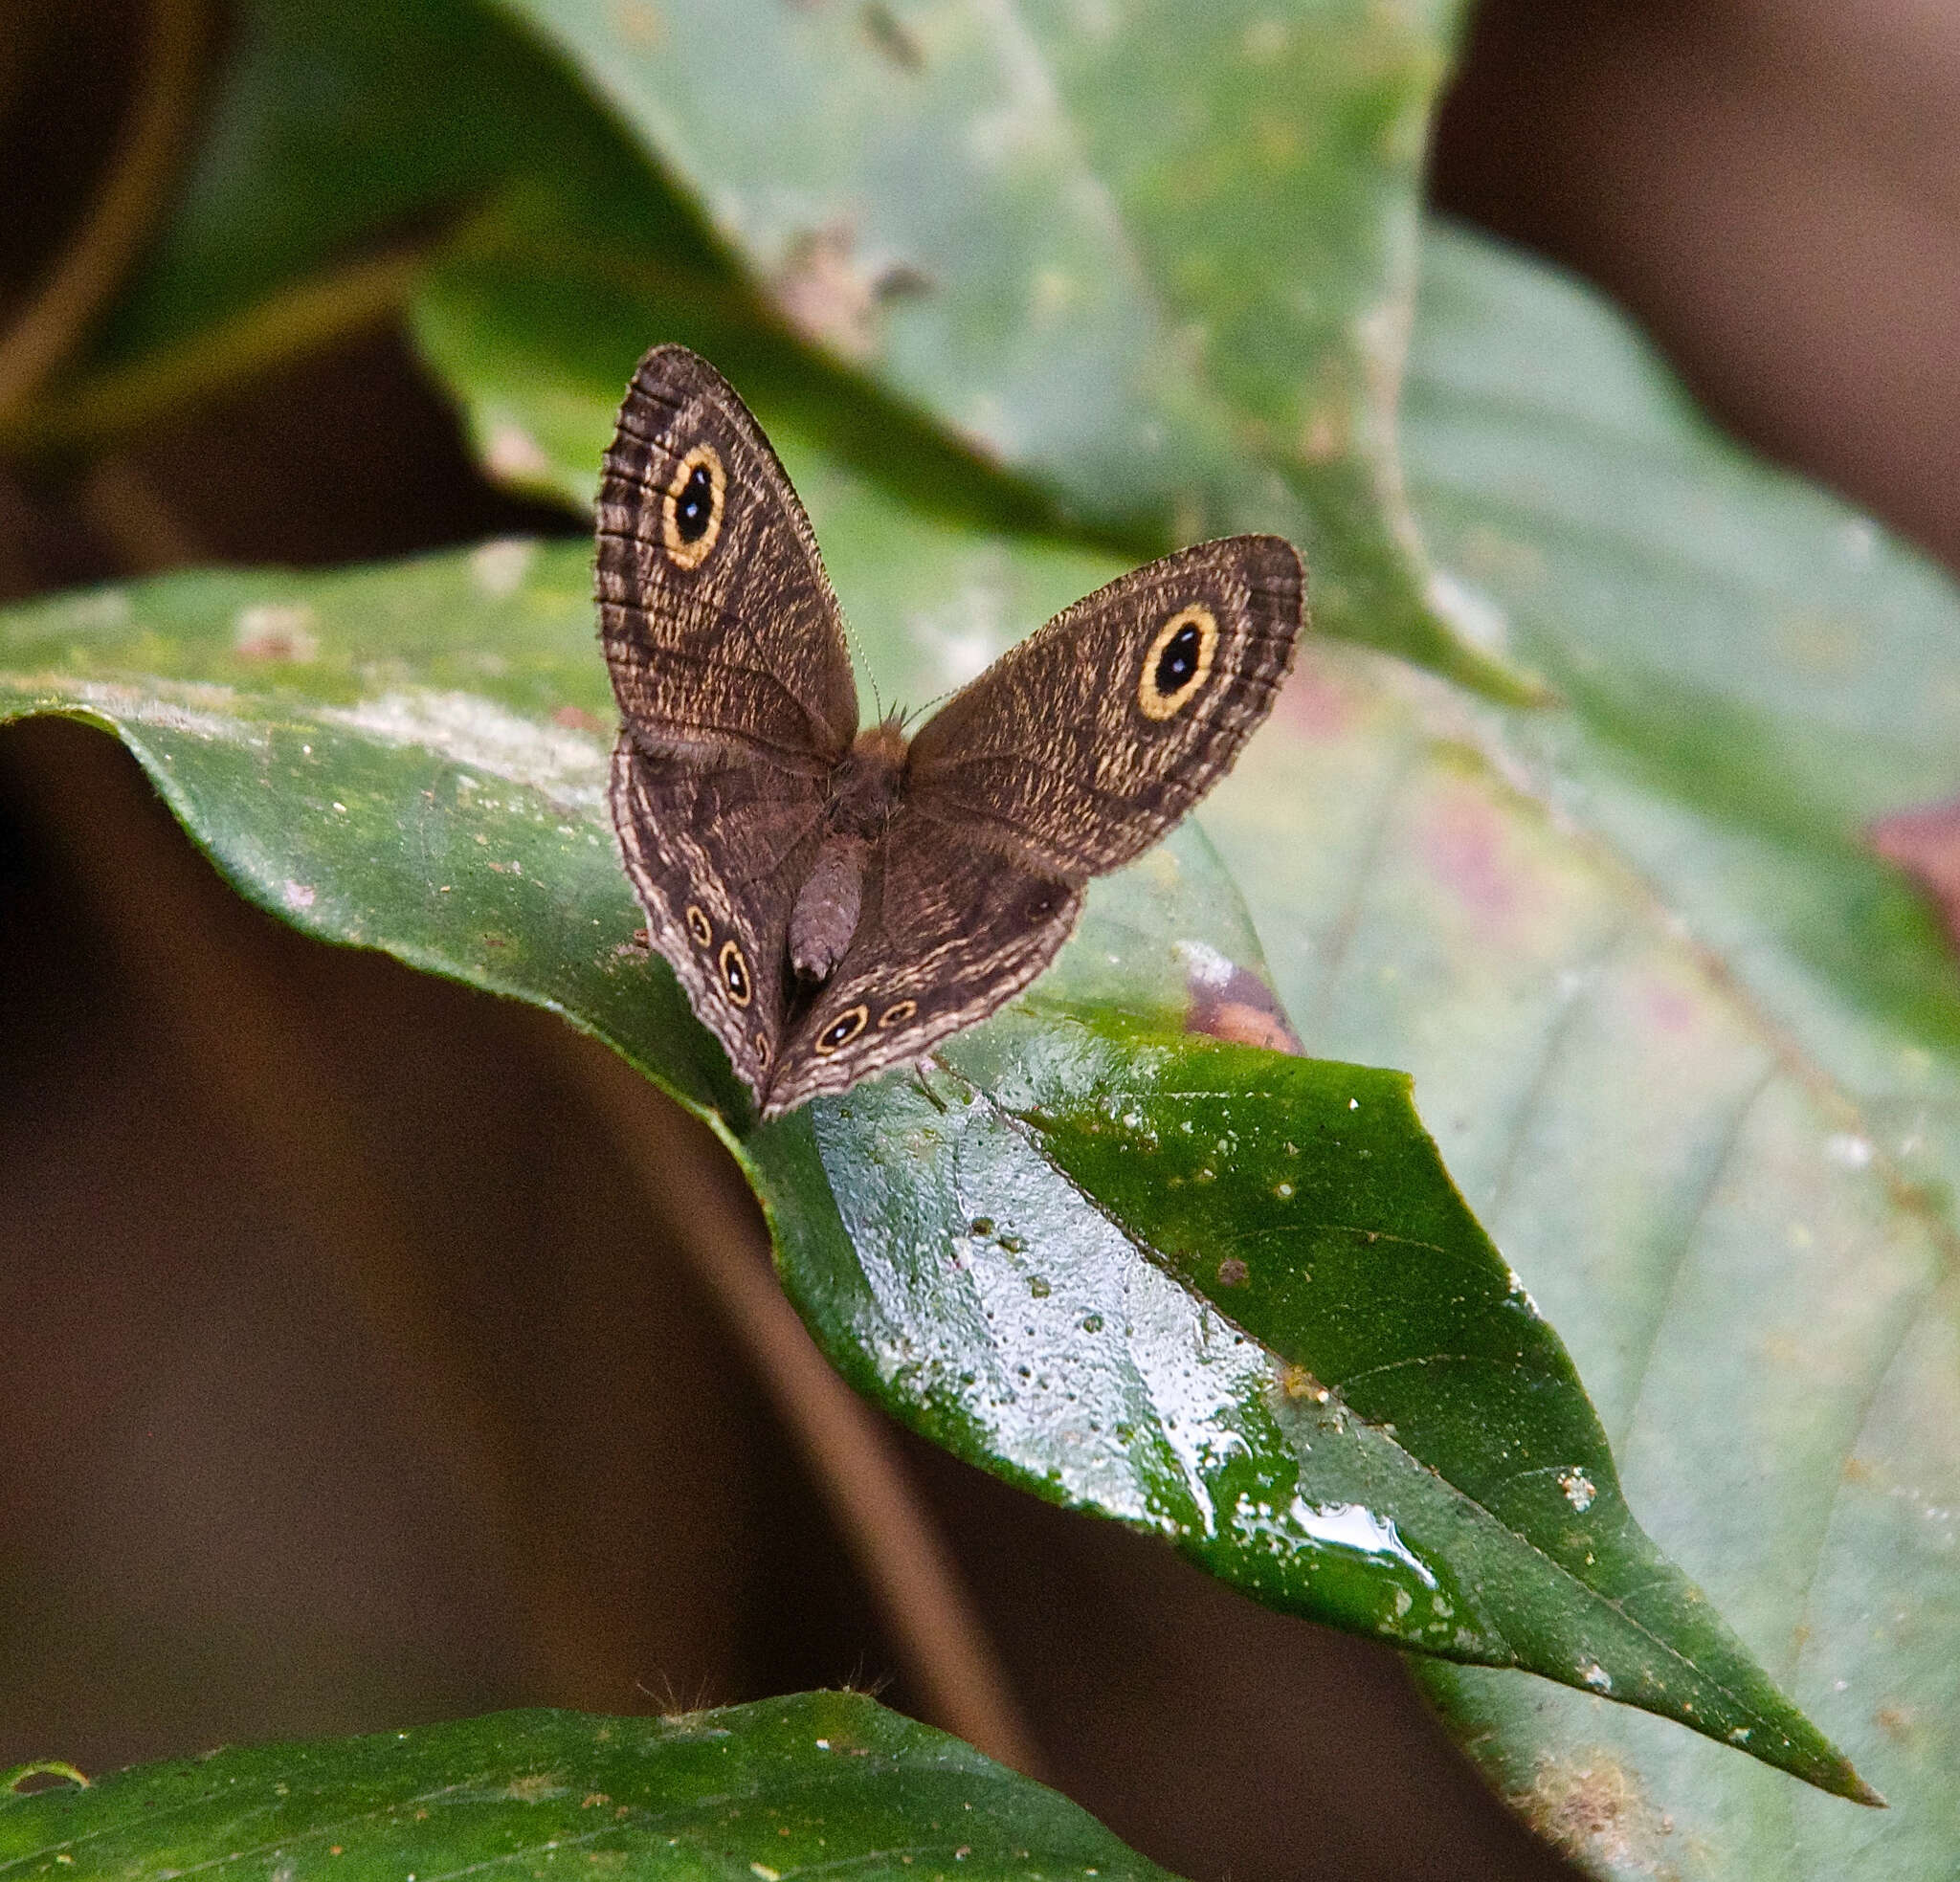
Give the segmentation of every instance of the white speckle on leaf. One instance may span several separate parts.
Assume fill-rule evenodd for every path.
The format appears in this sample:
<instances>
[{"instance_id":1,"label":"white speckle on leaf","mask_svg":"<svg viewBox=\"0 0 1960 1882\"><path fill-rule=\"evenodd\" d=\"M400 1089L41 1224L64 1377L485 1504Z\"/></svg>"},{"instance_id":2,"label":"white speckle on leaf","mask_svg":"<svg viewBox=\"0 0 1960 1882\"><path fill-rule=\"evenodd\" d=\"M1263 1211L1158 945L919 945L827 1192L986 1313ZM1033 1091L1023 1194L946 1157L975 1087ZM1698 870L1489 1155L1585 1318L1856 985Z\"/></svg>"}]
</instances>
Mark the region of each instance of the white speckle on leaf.
<instances>
[{"instance_id":1,"label":"white speckle on leaf","mask_svg":"<svg viewBox=\"0 0 1960 1882\"><path fill-rule=\"evenodd\" d=\"M120 588L106 588L78 598L68 606L68 618L71 626L85 631L117 629L127 625L131 617L131 605L126 591Z\"/></svg>"},{"instance_id":2,"label":"white speckle on leaf","mask_svg":"<svg viewBox=\"0 0 1960 1882\"><path fill-rule=\"evenodd\" d=\"M981 169L994 171L1030 159L1061 157L1067 146L1055 97L1036 59L1023 60L1016 87L969 122L966 142L969 157Z\"/></svg>"},{"instance_id":3,"label":"white speckle on leaf","mask_svg":"<svg viewBox=\"0 0 1960 1882\"><path fill-rule=\"evenodd\" d=\"M609 761L605 747L591 738L561 726L532 721L476 695L431 691L391 693L350 708L326 708L321 716L345 729L390 744L421 748L479 772L540 789L583 808L594 808L602 802ZM457 788L474 787L475 780L459 777Z\"/></svg>"},{"instance_id":4,"label":"white speckle on leaf","mask_svg":"<svg viewBox=\"0 0 1960 1882\"><path fill-rule=\"evenodd\" d=\"M229 687L200 684L169 686L167 691L151 691L116 681L78 681L64 675L57 682L62 692L111 720L259 749L269 742L263 730L235 713L236 694ZM160 689L168 682L150 682Z\"/></svg>"},{"instance_id":5,"label":"white speckle on leaf","mask_svg":"<svg viewBox=\"0 0 1960 1882\"><path fill-rule=\"evenodd\" d=\"M1582 1471L1571 1470L1560 1474L1558 1481L1569 1502L1575 1512L1582 1514L1589 1509L1596 1495L1596 1486Z\"/></svg>"},{"instance_id":6,"label":"white speckle on leaf","mask_svg":"<svg viewBox=\"0 0 1960 1882\"><path fill-rule=\"evenodd\" d=\"M316 621L312 609L304 605L267 603L241 608L234 620L234 651L243 658L275 662L308 664L319 657L319 641L313 630Z\"/></svg>"},{"instance_id":7,"label":"white speckle on leaf","mask_svg":"<svg viewBox=\"0 0 1960 1882\"><path fill-rule=\"evenodd\" d=\"M472 580L479 591L493 599L504 599L515 593L526 579L536 553L536 542L526 538L503 538L482 543L469 555L469 567Z\"/></svg>"},{"instance_id":8,"label":"white speckle on leaf","mask_svg":"<svg viewBox=\"0 0 1960 1882\"><path fill-rule=\"evenodd\" d=\"M1266 63L1276 59L1286 51L1290 35L1287 24L1281 19L1268 18L1253 22L1245 29L1240 40L1245 55L1254 62Z\"/></svg>"},{"instance_id":9,"label":"white speckle on leaf","mask_svg":"<svg viewBox=\"0 0 1960 1882\"><path fill-rule=\"evenodd\" d=\"M1031 282L1029 307L1031 321L1038 328L1050 325L1072 309L1080 298L1080 283L1074 276L1059 269L1049 267L1037 270Z\"/></svg>"},{"instance_id":10,"label":"white speckle on leaf","mask_svg":"<svg viewBox=\"0 0 1960 1882\"><path fill-rule=\"evenodd\" d=\"M1613 1679L1595 1660L1588 1663L1580 1669L1582 1680L1587 1687L1601 1694L1610 1693L1613 1689Z\"/></svg>"},{"instance_id":11,"label":"white speckle on leaf","mask_svg":"<svg viewBox=\"0 0 1960 1882\"><path fill-rule=\"evenodd\" d=\"M1873 1159L1874 1147L1869 1140L1860 1135L1849 1133L1837 1133L1828 1138L1825 1144L1825 1155L1834 1162L1848 1169L1860 1170L1868 1166Z\"/></svg>"},{"instance_id":12,"label":"white speckle on leaf","mask_svg":"<svg viewBox=\"0 0 1960 1882\"><path fill-rule=\"evenodd\" d=\"M312 886L288 878L283 884L283 900L288 907L297 910L309 909L315 904L316 891Z\"/></svg>"},{"instance_id":13,"label":"white speckle on leaf","mask_svg":"<svg viewBox=\"0 0 1960 1882\"><path fill-rule=\"evenodd\" d=\"M1235 963L1224 954L1208 943L1197 941L1182 941L1177 943L1175 951L1185 963L1189 979L1204 986L1216 987L1228 985L1237 970Z\"/></svg>"},{"instance_id":14,"label":"white speckle on leaf","mask_svg":"<svg viewBox=\"0 0 1960 1882\"><path fill-rule=\"evenodd\" d=\"M913 640L930 656L947 684L955 687L963 685L989 668L1006 642L1003 629L1004 598L999 589L989 583L969 583L947 604L931 611L914 613L907 622Z\"/></svg>"},{"instance_id":15,"label":"white speckle on leaf","mask_svg":"<svg viewBox=\"0 0 1960 1882\"><path fill-rule=\"evenodd\" d=\"M964 430L985 452L995 456L1011 458L1017 455L1023 441L1019 433L1009 425L1006 409L997 395L990 391L978 391L968 400Z\"/></svg>"}]
</instances>

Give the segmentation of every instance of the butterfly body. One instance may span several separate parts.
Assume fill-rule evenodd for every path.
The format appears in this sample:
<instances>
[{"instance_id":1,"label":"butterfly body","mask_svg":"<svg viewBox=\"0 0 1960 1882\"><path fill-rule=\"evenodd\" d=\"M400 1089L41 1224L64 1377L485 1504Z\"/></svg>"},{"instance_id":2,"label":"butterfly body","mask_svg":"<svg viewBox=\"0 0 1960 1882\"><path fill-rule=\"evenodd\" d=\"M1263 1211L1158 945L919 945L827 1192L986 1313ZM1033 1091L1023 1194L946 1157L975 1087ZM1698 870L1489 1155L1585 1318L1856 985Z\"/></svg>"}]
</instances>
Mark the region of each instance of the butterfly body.
<instances>
[{"instance_id":1,"label":"butterfly body","mask_svg":"<svg viewBox=\"0 0 1960 1882\"><path fill-rule=\"evenodd\" d=\"M1133 572L1065 610L944 705L909 742L894 719L858 732L856 692L837 607L800 504L758 425L719 373L682 347L658 347L639 364L607 457L599 505L597 587L603 638L624 725L613 759L611 807L628 874L647 913L649 933L767 1117L923 1053L935 1040L995 1010L1044 968L1073 929L1087 878L1129 860L1167 831L1223 771L1277 697L1304 617L1304 576L1296 550L1273 536L1204 543Z\"/></svg>"},{"instance_id":2,"label":"butterfly body","mask_svg":"<svg viewBox=\"0 0 1960 1882\"><path fill-rule=\"evenodd\" d=\"M888 720L859 736L833 777L823 835L810 872L792 905L788 936L791 963L800 981L813 986L828 980L848 950L861 917L865 875L876 846L883 840L902 790L906 742L895 722Z\"/></svg>"}]
</instances>

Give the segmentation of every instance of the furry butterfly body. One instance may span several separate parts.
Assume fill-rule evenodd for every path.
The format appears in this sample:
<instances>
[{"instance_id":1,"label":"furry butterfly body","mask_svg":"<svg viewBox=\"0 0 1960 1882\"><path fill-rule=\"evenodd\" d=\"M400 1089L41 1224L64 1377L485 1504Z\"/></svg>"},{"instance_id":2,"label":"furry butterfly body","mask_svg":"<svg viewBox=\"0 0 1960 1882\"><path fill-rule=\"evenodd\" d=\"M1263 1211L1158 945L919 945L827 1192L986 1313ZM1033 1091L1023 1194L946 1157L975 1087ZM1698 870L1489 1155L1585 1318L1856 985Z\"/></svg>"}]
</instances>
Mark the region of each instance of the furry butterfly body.
<instances>
[{"instance_id":1,"label":"furry butterfly body","mask_svg":"<svg viewBox=\"0 0 1960 1882\"><path fill-rule=\"evenodd\" d=\"M840 613L801 505L758 424L720 374L683 347L653 349L635 370L605 464L598 509L597 585L601 634L623 722L611 771L611 813L650 935L768 1118L902 1061L998 1008L1045 968L1073 930L1088 877L1125 863L1162 836L1229 766L1277 697L1304 619L1304 574L1297 552L1279 537L1242 537L1198 545L1129 573L1063 611L956 695L908 742L894 719L861 732Z\"/></svg>"}]
</instances>

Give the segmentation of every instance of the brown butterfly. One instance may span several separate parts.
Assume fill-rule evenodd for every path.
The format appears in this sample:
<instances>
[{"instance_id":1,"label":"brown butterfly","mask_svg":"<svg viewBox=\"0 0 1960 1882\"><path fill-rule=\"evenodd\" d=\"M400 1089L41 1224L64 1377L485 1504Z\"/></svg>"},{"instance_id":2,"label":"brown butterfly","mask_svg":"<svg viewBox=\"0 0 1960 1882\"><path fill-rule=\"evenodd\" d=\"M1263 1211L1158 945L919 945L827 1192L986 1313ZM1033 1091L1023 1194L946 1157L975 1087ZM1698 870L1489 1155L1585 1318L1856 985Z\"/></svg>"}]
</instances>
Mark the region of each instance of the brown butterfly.
<instances>
[{"instance_id":1,"label":"brown butterfly","mask_svg":"<svg viewBox=\"0 0 1960 1882\"><path fill-rule=\"evenodd\" d=\"M628 873L648 918L648 933L768 1118L923 1053L933 1041L986 1017L1042 972L1074 929L1087 878L1127 862L1165 834L1222 774L1273 705L1304 619L1304 575L1299 553L1281 538L1249 535L1194 546L1127 574L1064 610L951 698L909 742L894 717L862 733L839 609L802 506L762 430L725 380L688 349L663 345L639 362L607 454L598 505L596 578L602 637L624 725L613 753L610 803Z\"/></svg>"}]
</instances>

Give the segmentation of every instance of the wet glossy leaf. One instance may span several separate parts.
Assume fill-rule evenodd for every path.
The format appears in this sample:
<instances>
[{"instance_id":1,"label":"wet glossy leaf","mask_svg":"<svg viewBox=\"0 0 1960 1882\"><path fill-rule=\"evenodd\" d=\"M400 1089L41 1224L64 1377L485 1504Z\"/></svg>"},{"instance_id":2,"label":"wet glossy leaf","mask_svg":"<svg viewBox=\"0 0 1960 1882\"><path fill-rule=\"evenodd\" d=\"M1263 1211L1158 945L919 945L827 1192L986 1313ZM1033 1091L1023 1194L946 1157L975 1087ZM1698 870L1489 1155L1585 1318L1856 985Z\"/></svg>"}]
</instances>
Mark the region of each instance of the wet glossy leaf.
<instances>
[{"instance_id":1,"label":"wet glossy leaf","mask_svg":"<svg viewBox=\"0 0 1960 1882\"><path fill-rule=\"evenodd\" d=\"M1165 1877L1066 1799L991 1761L965 1744L849 1693L817 1693L666 1718L612 1717L531 1710L348 1739L219 1750L202 1758L138 1766L77 1786L0 1798L0 1864L20 1872L77 1878L192 1873L208 1868L293 1876L329 1872L348 1882L574 1867L579 1873L779 1882L848 1868L853 1874L898 1878Z\"/></svg>"},{"instance_id":2,"label":"wet glossy leaf","mask_svg":"<svg viewBox=\"0 0 1960 1882\"><path fill-rule=\"evenodd\" d=\"M585 548L505 542L419 564L323 577L208 573L19 610L0 625L11 708L80 711L111 722L149 767L181 818L246 894L305 929L554 1007L608 1039L689 1103L718 1112L772 1213L786 1283L839 1365L901 1417L1046 1495L1146 1526L1273 1604L1436 1650L1606 1689L1726 1734L1825 1783L1855 1782L1634 1527L1570 1364L1458 1198L1394 1074L1314 1065L1194 1040L1179 1030L1222 990L1254 1014L1273 1011L1233 889L1194 830L1094 891L1082 933L1031 1004L963 1040L925 1089L898 1074L761 1131L666 971L630 944L636 921L599 804L609 708L591 634ZM875 683L910 698L991 654L995 631L1034 623L1100 572L1076 552L1021 545L918 517L818 455L805 486Z\"/></svg>"}]
</instances>

